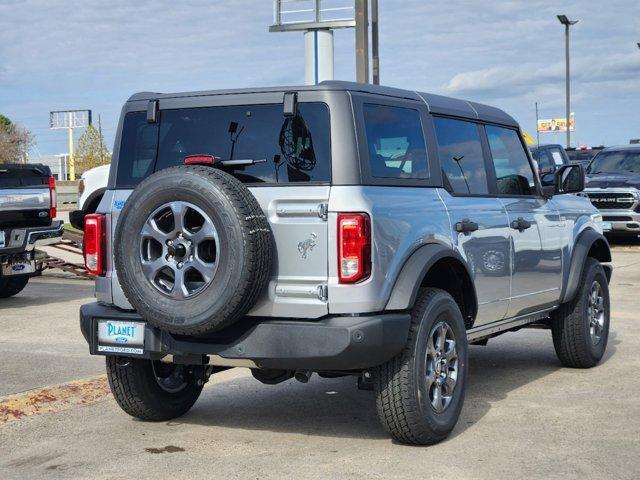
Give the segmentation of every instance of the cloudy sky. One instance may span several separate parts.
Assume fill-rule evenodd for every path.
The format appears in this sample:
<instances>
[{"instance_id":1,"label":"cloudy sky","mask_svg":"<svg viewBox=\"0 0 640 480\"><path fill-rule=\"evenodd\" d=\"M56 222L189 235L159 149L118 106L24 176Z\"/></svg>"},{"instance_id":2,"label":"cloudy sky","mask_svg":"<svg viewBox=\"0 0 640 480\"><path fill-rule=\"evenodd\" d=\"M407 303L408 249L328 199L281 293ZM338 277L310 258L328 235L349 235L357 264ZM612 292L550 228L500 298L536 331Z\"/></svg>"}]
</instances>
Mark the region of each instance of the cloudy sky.
<instances>
[{"instance_id":1,"label":"cloudy sky","mask_svg":"<svg viewBox=\"0 0 640 480\"><path fill-rule=\"evenodd\" d=\"M34 132L37 143L32 155L66 152L66 134L48 130L49 110L87 108L101 114L106 141L112 146L120 106L132 92L146 90L163 92L236 87L296 84L304 82L302 33L268 33L273 11L271 0L102 0L95 2L67 0L0 0L0 112ZM535 101L539 103L541 118L564 115L564 36L555 14L563 13L581 21L572 28L572 106L577 122L576 141L581 144L616 144L640 137L640 29L640 2L636 0L519 1L421 0L380 0L381 76L383 84L470 99L507 109L531 134L535 131ZM355 79L353 29L336 33L336 79ZM548 133L544 140L563 142L563 136Z\"/></svg>"}]
</instances>

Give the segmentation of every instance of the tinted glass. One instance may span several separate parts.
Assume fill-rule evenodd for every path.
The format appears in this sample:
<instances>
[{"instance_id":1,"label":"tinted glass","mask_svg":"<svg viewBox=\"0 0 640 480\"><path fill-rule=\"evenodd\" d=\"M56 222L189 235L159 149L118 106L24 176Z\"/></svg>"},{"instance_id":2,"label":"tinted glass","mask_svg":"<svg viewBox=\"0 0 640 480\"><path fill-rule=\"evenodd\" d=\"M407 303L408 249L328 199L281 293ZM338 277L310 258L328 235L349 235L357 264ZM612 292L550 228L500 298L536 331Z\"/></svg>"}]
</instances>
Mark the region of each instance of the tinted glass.
<instances>
[{"instance_id":1,"label":"tinted glass","mask_svg":"<svg viewBox=\"0 0 640 480\"><path fill-rule=\"evenodd\" d=\"M540 172L550 171L554 171L554 163L549 151L542 149L531 149L532 156L534 160L536 160L538 164L538 168Z\"/></svg>"},{"instance_id":2,"label":"tinted glass","mask_svg":"<svg viewBox=\"0 0 640 480\"><path fill-rule=\"evenodd\" d=\"M532 168L517 131L505 128L492 126L486 126L486 130L497 180L497 193L508 195L537 195L537 189Z\"/></svg>"},{"instance_id":3,"label":"tinted glass","mask_svg":"<svg viewBox=\"0 0 640 480\"><path fill-rule=\"evenodd\" d=\"M152 173L155 161L158 136L158 125L146 123L146 112L132 112L125 115L123 126L118 161L117 186L133 186Z\"/></svg>"},{"instance_id":4,"label":"tinted glass","mask_svg":"<svg viewBox=\"0 0 640 480\"><path fill-rule=\"evenodd\" d=\"M600 173L614 173L625 172L640 173L640 149L635 150L608 151L598 153L594 158L587 169L587 173L595 174Z\"/></svg>"},{"instance_id":5,"label":"tinted glass","mask_svg":"<svg viewBox=\"0 0 640 480\"><path fill-rule=\"evenodd\" d=\"M425 142L419 112L412 109L370 104L364 104L364 117L371 172L372 177L387 178L414 178L423 179L428 177L428 169Z\"/></svg>"},{"instance_id":6,"label":"tinted glass","mask_svg":"<svg viewBox=\"0 0 640 480\"><path fill-rule=\"evenodd\" d=\"M243 182L252 183L324 182L330 182L330 129L328 108L322 103L299 103L296 117L290 118L284 117L282 104L214 107L164 110L160 112L160 128L146 123L146 114L140 111L126 116L121 150L126 150L127 154L119 157L118 185L134 185L154 171L183 163L185 157L191 155L212 155L222 160L255 160L255 164L220 167ZM155 132L146 136L146 131ZM141 150L139 154L132 153Z\"/></svg>"},{"instance_id":7,"label":"tinted glass","mask_svg":"<svg viewBox=\"0 0 640 480\"><path fill-rule=\"evenodd\" d=\"M447 179L454 193L463 194L488 194L488 187L480 136L477 125L471 122L441 118L434 118L434 122L438 144L439 157L443 172Z\"/></svg>"}]
</instances>

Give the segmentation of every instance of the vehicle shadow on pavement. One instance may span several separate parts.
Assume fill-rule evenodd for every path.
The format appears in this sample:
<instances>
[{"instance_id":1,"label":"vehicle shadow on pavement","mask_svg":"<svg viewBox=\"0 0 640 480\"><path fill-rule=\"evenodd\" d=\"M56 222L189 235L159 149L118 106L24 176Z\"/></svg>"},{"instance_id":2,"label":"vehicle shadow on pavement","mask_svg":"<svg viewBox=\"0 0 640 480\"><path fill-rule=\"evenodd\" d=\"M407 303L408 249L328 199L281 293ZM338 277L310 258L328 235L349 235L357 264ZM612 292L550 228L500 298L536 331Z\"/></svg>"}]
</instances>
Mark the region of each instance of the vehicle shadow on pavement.
<instances>
[{"instance_id":1,"label":"vehicle shadow on pavement","mask_svg":"<svg viewBox=\"0 0 640 480\"><path fill-rule=\"evenodd\" d=\"M28 284L23 291L13 297L0 299L0 310L7 308L17 308L46 305L63 301L71 301L86 298L90 301L94 294L94 283L84 280L78 280L56 279L48 278L44 282L39 276L30 280Z\"/></svg>"},{"instance_id":2,"label":"vehicle shadow on pavement","mask_svg":"<svg viewBox=\"0 0 640 480\"><path fill-rule=\"evenodd\" d=\"M275 386L262 385L251 377L243 377L208 386L191 412L176 422L181 423L216 426L235 429L262 430L319 436L380 439L389 438L378 422L373 392L357 390L355 377L324 379L315 375L307 385L291 380ZM509 393L564 368L557 359L549 331L535 331L523 341L514 335L504 339L490 341L488 346L470 346L470 366L465 404L459 421L450 439L454 438L481 420L496 403L505 399ZM608 348L603 363L613 356L618 342L615 332L611 332Z\"/></svg>"},{"instance_id":3,"label":"vehicle shadow on pavement","mask_svg":"<svg viewBox=\"0 0 640 480\"><path fill-rule=\"evenodd\" d=\"M449 439L454 438L479 421L485 416L494 404L506 399L509 393L560 370L573 371L563 366L557 357L554 349L550 330L531 331L525 338L522 333L513 335L505 334L503 338L490 340L487 346L470 346L468 388L464 406L458 423ZM615 332L611 330L608 341L607 350L599 365L603 365L615 354L616 346L620 343ZM587 372L589 369L575 371ZM558 386L561 390L561 379Z\"/></svg>"}]
</instances>

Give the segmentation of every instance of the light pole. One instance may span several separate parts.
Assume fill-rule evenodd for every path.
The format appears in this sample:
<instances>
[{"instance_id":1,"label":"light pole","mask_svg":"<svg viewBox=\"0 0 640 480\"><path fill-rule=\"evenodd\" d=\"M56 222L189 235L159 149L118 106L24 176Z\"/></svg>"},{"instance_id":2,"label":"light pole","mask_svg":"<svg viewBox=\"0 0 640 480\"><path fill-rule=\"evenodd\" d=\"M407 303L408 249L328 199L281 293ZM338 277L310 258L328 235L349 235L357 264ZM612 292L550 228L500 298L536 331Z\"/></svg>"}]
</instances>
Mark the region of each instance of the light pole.
<instances>
[{"instance_id":1,"label":"light pole","mask_svg":"<svg viewBox=\"0 0 640 480\"><path fill-rule=\"evenodd\" d=\"M565 26L565 43L566 77L566 125L567 143L566 147L570 148L570 59L569 36L569 27L578 23L578 20L569 20L566 15L557 15L558 20Z\"/></svg>"}]
</instances>

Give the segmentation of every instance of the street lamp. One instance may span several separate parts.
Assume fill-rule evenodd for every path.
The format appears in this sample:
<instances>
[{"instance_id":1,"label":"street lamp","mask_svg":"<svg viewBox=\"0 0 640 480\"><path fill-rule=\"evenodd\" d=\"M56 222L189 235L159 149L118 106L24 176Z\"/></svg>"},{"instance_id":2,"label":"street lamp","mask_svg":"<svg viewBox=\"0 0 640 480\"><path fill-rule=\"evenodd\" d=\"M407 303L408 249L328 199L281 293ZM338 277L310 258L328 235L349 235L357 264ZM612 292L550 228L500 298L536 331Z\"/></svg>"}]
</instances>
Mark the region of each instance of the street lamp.
<instances>
[{"instance_id":1,"label":"street lamp","mask_svg":"<svg viewBox=\"0 0 640 480\"><path fill-rule=\"evenodd\" d=\"M569 20L566 15L557 15L558 20L565 26L565 46L566 68L566 119L567 147L568 149L570 146L570 61L569 38L569 27L578 23L578 20Z\"/></svg>"}]
</instances>

